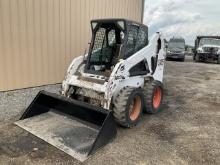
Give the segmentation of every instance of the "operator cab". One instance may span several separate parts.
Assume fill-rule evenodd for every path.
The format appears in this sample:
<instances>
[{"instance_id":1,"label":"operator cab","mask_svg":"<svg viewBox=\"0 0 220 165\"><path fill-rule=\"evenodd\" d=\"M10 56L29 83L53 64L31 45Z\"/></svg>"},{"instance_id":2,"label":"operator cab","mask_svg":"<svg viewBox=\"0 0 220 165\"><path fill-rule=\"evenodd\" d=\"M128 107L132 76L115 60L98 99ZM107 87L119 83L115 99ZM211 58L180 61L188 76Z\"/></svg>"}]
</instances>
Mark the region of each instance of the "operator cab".
<instances>
[{"instance_id":1,"label":"operator cab","mask_svg":"<svg viewBox=\"0 0 220 165\"><path fill-rule=\"evenodd\" d=\"M114 67L120 59L125 59L132 55L139 50L148 44L148 38L147 27L141 24L135 23L135 22L122 19L103 19L99 20L95 20L91 21L92 34L92 38L85 69L85 72L89 73L94 74L104 75L108 77L111 73ZM143 38L142 41L136 42L141 39L138 34L142 34L141 37Z\"/></svg>"}]
</instances>

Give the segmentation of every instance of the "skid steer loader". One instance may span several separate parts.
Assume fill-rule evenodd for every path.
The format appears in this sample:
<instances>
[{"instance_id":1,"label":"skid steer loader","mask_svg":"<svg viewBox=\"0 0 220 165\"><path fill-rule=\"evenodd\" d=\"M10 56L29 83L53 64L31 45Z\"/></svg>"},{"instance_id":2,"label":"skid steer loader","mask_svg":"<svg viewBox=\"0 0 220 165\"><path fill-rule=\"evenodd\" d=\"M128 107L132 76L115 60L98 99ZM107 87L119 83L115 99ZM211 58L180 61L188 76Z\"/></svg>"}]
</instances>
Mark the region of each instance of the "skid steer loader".
<instances>
[{"instance_id":1,"label":"skid steer loader","mask_svg":"<svg viewBox=\"0 0 220 165\"><path fill-rule=\"evenodd\" d=\"M140 120L143 112L154 114L160 111L163 94L163 85L162 85L165 54L164 47L164 41L160 33L156 33L149 42L148 39L148 30L147 26L136 22L123 19L101 19L101 20L91 20L92 37L88 53L73 60L68 69L65 78L62 83L62 87L61 94L54 94L43 91L39 92L33 101L16 124L26 130L81 161L84 161L90 155L113 139L116 135L116 123L124 127L134 127Z\"/></svg>"}]
</instances>

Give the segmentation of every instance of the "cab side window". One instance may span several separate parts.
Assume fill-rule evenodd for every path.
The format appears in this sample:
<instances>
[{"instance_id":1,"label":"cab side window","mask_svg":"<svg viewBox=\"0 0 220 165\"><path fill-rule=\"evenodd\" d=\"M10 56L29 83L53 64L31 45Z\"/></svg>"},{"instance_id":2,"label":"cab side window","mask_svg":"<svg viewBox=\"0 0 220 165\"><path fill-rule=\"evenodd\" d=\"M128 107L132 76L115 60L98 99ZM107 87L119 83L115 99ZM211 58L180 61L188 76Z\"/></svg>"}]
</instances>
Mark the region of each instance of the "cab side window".
<instances>
[{"instance_id":1,"label":"cab side window","mask_svg":"<svg viewBox=\"0 0 220 165\"><path fill-rule=\"evenodd\" d=\"M138 42L136 44L135 50L136 52L143 48L144 47L148 44L148 33L141 27L139 28L138 37Z\"/></svg>"},{"instance_id":2,"label":"cab side window","mask_svg":"<svg viewBox=\"0 0 220 165\"><path fill-rule=\"evenodd\" d=\"M125 58L128 58L129 57L147 45L148 45L148 34L147 29L145 29L141 27L135 25L131 25L130 27L129 25L128 36L128 37L126 45L125 54Z\"/></svg>"},{"instance_id":3,"label":"cab side window","mask_svg":"<svg viewBox=\"0 0 220 165\"><path fill-rule=\"evenodd\" d=\"M139 27L134 25L131 25L129 28L128 33L128 37L126 45L125 54L125 58L127 58L131 56L131 55L135 53L135 47L137 40Z\"/></svg>"}]
</instances>

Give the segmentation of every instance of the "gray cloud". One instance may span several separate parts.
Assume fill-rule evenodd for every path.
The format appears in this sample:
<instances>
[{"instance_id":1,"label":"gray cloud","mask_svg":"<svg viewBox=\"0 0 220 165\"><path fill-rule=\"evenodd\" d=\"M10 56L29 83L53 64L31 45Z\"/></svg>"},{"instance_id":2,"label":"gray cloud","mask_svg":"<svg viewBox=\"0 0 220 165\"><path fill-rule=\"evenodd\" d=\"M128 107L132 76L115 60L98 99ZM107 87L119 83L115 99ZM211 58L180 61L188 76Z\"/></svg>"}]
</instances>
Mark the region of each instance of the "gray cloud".
<instances>
[{"instance_id":1,"label":"gray cloud","mask_svg":"<svg viewBox=\"0 0 220 165\"><path fill-rule=\"evenodd\" d=\"M165 0L160 3L160 4L155 6L151 6L151 4L148 4L148 6L145 12L144 24L145 22L152 30L156 30L172 25L183 23L194 22L201 18L200 14L195 12L194 13L190 13L183 10L181 10L182 5L189 2L189 0Z\"/></svg>"},{"instance_id":2,"label":"gray cloud","mask_svg":"<svg viewBox=\"0 0 220 165\"><path fill-rule=\"evenodd\" d=\"M220 25L214 25L205 23L201 13L197 12L193 10L192 11L188 10L188 11L182 6L187 5L191 5L193 2L198 3L201 1L191 0L147 0L147 2L145 12L144 23L148 25L149 27L149 34L151 35L157 31L162 31L165 35L166 39L167 38L174 36L182 36L186 39L188 43L193 44L196 35L214 35L218 34L220 27Z\"/></svg>"}]
</instances>

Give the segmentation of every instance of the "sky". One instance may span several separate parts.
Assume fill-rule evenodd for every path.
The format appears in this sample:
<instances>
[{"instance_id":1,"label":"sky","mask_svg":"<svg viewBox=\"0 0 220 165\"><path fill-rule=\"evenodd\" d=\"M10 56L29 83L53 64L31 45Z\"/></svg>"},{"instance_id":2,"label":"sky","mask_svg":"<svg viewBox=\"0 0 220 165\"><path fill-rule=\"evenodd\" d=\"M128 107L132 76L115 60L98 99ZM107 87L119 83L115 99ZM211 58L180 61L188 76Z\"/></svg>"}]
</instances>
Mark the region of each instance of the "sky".
<instances>
[{"instance_id":1,"label":"sky","mask_svg":"<svg viewBox=\"0 0 220 165\"><path fill-rule=\"evenodd\" d=\"M150 36L156 32L161 31L167 40L174 36L182 37L185 38L187 44L194 45L194 41L197 35L220 35L220 0L145 0L144 24L148 25L149 29L149 34Z\"/></svg>"}]
</instances>

